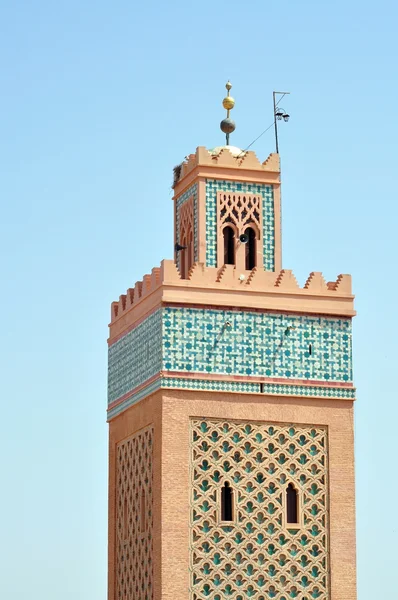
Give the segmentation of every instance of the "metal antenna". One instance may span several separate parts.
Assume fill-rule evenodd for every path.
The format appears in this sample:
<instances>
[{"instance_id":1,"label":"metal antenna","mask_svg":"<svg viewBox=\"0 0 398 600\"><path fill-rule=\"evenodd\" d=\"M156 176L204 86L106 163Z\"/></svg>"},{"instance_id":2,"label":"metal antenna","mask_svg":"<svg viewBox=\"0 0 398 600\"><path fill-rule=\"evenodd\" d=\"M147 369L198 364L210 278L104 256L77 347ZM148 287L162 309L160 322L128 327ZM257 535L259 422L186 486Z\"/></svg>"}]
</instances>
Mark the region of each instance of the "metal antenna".
<instances>
[{"instance_id":1,"label":"metal antenna","mask_svg":"<svg viewBox=\"0 0 398 600\"><path fill-rule=\"evenodd\" d=\"M284 109L278 107L279 102L282 100L285 95L289 95L291 92L280 92L274 91L273 94L274 119L275 137L276 153L279 154L278 131L277 121L282 119L286 122L289 120L290 116ZM276 96L281 96L277 103Z\"/></svg>"}]
</instances>

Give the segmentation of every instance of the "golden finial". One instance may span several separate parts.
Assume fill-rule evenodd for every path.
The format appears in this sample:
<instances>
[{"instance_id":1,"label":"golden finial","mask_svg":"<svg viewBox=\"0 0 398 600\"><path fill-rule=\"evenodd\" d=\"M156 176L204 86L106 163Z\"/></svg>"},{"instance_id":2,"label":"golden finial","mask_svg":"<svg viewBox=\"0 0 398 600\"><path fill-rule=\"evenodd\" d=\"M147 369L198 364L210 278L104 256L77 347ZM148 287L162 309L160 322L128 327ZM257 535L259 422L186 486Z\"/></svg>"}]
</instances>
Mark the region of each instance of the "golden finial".
<instances>
[{"instance_id":1,"label":"golden finial","mask_svg":"<svg viewBox=\"0 0 398 600\"><path fill-rule=\"evenodd\" d=\"M227 118L223 119L220 124L220 128L226 135L226 144L229 145L229 135L234 131L236 126L234 122L230 117L230 110L232 110L235 104L235 100L230 94L230 89L232 88L232 84L228 81L225 86L227 90L227 96L224 98L222 103L224 108L227 110Z\"/></svg>"}]
</instances>

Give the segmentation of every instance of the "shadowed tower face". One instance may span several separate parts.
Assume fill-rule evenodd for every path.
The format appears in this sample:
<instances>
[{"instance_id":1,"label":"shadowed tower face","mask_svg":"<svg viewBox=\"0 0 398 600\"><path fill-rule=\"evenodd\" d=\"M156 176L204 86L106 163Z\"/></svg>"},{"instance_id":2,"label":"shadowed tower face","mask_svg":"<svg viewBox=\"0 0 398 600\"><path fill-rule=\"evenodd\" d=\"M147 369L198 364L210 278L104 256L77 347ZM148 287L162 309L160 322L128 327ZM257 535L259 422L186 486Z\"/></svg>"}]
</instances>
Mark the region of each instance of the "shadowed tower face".
<instances>
[{"instance_id":1,"label":"shadowed tower face","mask_svg":"<svg viewBox=\"0 0 398 600\"><path fill-rule=\"evenodd\" d=\"M353 405L355 394L352 379L351 322L354 312L350 275L339 275L335 282L326 282L321 273L312 272L301 289L292 272L281 267L279 156L273 153L262 163L254 154L229 145L210 150L199 148L174 170L174 259L164 262L112 304L109 343L108 395L109 445L109 600L291 600L352 600L356 599L353 428ZM228 137L235 127L229 115L234 103L229 90L223 102L228 117L220 124Z\"/></svg>"}]
</instances>

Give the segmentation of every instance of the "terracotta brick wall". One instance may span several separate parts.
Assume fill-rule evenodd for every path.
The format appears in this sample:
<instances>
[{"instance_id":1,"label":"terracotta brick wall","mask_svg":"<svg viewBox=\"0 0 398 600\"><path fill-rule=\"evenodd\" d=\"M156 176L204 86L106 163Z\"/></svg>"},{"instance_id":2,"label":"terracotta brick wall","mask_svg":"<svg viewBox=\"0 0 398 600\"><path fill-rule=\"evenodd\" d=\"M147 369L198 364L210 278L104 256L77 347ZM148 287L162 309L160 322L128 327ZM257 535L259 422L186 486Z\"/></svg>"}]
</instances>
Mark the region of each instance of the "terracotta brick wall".
<instances>
[{"instance_id":1,"label":"terracotta brick wall","mask_svg":"<svg viewBox=\"0 0 398 600\"><path fill-rule=\"evenodd\" d=\"M109 529L109 600L117 600L114 594L115 502L115 447L119 441L152 423L154 427L154 600L189 600L189 507L190 489L189 466L190 456L189 425L191 417L289 423L326 426L328 430L329 448L330 548L330 565L331 599L336 600L356 600L355 512L353 435L353 406L350 400L327 400L295 398L275 398L233 394L178 390L162 390L132 407L110 422Z\"/></svg>"}]
</instances>

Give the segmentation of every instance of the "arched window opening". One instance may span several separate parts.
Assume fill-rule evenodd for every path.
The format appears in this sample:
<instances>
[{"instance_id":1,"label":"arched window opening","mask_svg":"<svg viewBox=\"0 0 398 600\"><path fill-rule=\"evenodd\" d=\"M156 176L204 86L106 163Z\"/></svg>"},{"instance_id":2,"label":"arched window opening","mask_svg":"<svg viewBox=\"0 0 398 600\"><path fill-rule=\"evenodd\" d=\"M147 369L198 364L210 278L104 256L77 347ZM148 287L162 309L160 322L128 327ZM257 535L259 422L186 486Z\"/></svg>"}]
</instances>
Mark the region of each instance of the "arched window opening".
<instances>
[{"instance_id":1,"label":"arched window opening","mask_svg":"<svg viewBox=\"0 0 398 600\"><path fill-rule=\"evenodd\" d=\"M286 505L287 523L298 524L298 495L297 491L291 483L287 486L286 495Z\"/></svg>"},{"instance_id":2,"label":"arched window opening","mask_svg":"<svg viewBox=\"0 0 398 600\"><path fill-rule=\"evenodd\" d=\"M250 227L246 229L245 233L248 237L248 240L246 244L246 270L252 270L256 265L256 234L253 228Z\"/></svg>"},{"instance_id":3,"label":"arched window opening","mask_svg":"<svg viewBox=\"0 0 398 600\"><path fill-rule=\"evenodd\" d=\"M235 265L235 248L234 231L232 227L226 226L223 231L224 243L224 264L228 264Z\"/></svg>"},{"instance_id":4,"label":"arched window opening","mask_svg":"<svg viewBox=\"0 0 398 600\"><path fill-rule=\"evenodd\" d=\"M221 491L221 521L233 521L233 491L228 482L225 483Z\"/></svg>"},{"instance_id":5,"label":"arched window opening","mask_svg":"<svg viewBox=\"0 0 398 600\"><path fill-rule=\"evenodd\" d=\"M142 490L141 494L140 507L140 532L143 533L146 531L147 527L147 516L146 495L145 490Z\"/></svg>"}]
</instances>

